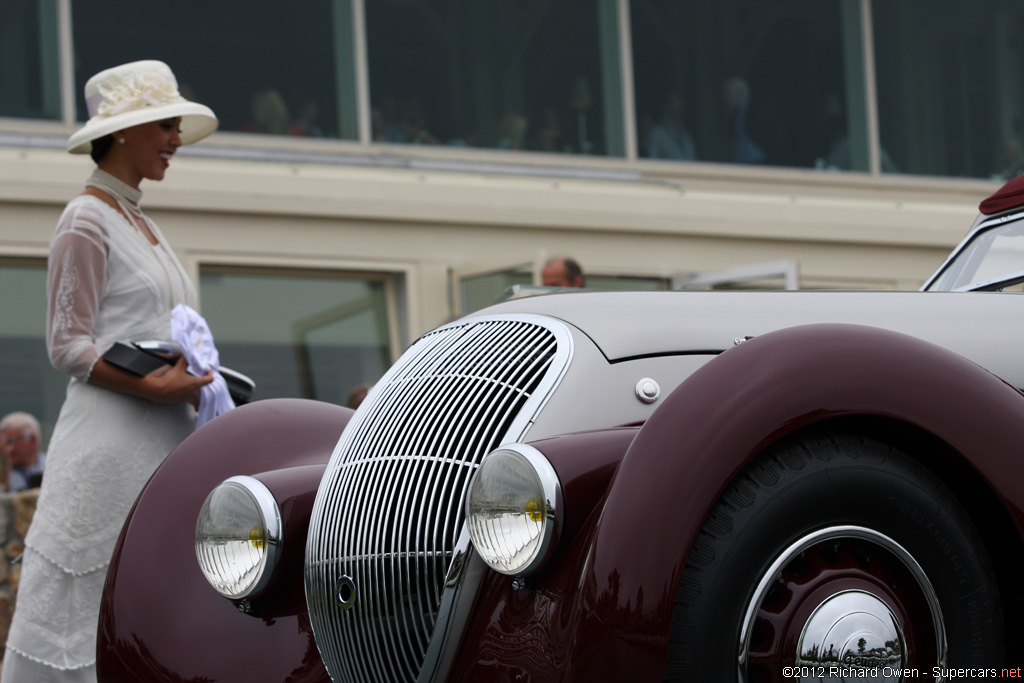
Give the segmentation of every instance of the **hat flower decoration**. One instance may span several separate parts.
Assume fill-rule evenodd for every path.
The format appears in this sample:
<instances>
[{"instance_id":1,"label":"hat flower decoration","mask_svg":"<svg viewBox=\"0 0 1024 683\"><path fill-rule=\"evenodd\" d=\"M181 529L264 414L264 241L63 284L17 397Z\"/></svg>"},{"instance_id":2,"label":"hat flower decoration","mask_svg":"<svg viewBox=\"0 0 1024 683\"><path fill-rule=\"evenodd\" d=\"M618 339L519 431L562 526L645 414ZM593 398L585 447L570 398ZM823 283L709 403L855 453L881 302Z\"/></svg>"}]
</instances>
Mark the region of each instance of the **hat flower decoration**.
<instances>
[{"instance_id":1,"label":"hat flower decoration","mask_svg":"<svg viewBox=\"0 0 1024 683\"><path fill-rule=\"evenodd\" d=\"M101 98L97 114L102 117L108 117L144 107L158 107L187 101L179 93L175 82L162 73L155 71L151 72L134 74L126 78L118 76L113 77L106 83L98 87Z\"/></svg>"}]
</instances>

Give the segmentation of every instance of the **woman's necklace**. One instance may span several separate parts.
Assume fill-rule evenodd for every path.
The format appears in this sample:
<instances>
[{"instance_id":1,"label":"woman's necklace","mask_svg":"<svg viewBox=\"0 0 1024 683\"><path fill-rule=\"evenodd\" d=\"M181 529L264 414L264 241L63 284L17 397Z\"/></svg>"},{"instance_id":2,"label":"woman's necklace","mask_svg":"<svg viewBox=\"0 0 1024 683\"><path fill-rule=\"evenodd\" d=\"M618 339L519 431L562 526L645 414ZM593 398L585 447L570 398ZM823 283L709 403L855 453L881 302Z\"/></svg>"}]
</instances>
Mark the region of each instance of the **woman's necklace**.
<instances>
[{"instance_id":1,"label":"woman's necklace","mask_svg":"<svg viewBox=\"0 0 1024 683\"><path fill-rule=\"evenodd\" d=\"M109 173L97 168L93 172L86 182L86 187L93 187L103 191L113 198L129 221L138 225L140 229L144 226L149 228L149 221L142 211L139 204L142 197L142 190L130 186Z\"/></svg>"},{"instance_id":2,"label":"woman's necklace","mask_svg":"<svg viewBox=\"0 0 1024 683\"><path fill-rule=\"evenodd\" d=\"M143 213L139 204L142 197L142 190L130 186L109 173L97 168L87 180L86 186L96 188L108 194L117 203L125 217L141 231L141 226L146 226L155 239L156 233L155 227L149 219ZM162 255L154 254L158 263L163 270L170 290L172 308L176 299L174 292L171 275ZM183 293L185 289L185 276L179 266L177 274L182 286Z\"/></svg>"}]
</instances>

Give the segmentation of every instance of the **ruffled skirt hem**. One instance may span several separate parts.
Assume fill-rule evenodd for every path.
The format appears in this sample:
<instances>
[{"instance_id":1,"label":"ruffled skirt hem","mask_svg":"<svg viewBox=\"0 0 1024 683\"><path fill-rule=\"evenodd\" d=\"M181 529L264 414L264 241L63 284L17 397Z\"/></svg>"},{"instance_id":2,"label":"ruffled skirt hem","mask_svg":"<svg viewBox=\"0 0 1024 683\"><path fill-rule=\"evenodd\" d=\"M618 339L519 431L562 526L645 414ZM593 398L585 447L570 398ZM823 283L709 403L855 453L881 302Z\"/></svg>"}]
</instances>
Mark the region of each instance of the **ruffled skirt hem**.
<instances>
[{"instance_id":1,"label":"ruffled skirt hem","mask_svg":"<svg viewBox=\"0 0 1024 683\"><path fill-rule=\"evenodd\" d=\"M46 661L21 651L12 645L8 644L5 649L7 653L3 659L6 669L11 660L9 654L11 653L37 664L59 671L77 671L91 667L95 667L96 663L95 659L87 662L73 665L63 666Z\"/></svg>"}]
</instances>

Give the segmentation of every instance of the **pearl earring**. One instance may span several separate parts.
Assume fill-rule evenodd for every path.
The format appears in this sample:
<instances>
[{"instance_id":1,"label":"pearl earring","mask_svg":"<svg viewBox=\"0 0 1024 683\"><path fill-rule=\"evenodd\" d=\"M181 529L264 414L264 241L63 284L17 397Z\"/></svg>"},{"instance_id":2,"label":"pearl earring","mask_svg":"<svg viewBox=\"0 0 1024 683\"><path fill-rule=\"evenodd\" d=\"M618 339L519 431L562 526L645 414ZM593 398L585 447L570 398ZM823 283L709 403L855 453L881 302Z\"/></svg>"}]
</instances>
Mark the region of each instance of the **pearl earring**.
<instances>
[{"instance_id":1,"label":"pearl earring","mask_svg":"<svg viewBox=\"0 0 1024 683\"><path fill-rule=\"evenodd\" d=\"M126 141L125 138L120 138L119 140L119 144L124 145Z\"/></svg>"}]
</instances>

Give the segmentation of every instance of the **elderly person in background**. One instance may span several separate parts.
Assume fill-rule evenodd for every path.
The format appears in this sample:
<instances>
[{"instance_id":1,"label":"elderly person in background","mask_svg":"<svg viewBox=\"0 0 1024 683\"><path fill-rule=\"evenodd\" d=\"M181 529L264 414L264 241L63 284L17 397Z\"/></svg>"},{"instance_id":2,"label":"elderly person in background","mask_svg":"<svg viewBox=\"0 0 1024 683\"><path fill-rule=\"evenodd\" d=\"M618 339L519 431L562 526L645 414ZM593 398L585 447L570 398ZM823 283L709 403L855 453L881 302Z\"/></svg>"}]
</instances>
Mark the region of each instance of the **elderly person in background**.
<instances>
[{"instance_id":1,"label":"elderly person in background","mask_svg":"<svg viewBox=\"0 0 1024 683\"><path fill-rule=\"evenodd\" d=\"M6 469L5 473L8 490L15 492L39 486L45 465L45 453L40 448L40 429L38 421L30 414L23 412L13 412L0 419L0 451L3 455Z\"/></svg>"}]
</instances>

